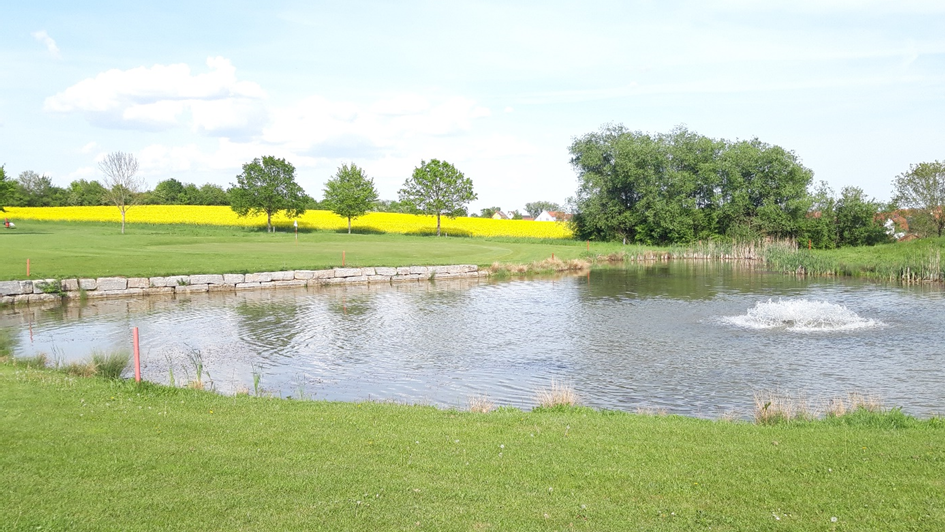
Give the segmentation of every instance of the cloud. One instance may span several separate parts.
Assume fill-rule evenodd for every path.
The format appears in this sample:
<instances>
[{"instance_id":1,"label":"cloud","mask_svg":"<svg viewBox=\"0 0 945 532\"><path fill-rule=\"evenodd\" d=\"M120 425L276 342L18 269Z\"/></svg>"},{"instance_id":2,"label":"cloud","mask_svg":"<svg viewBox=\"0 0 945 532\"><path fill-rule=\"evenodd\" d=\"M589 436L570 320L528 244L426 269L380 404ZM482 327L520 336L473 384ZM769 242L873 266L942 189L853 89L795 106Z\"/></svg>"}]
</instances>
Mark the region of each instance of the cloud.
<instances>
[{"instance_id":1,"label":"cloud","mask_svg":"<svg viewBox=\"0 0 945 532\"><path fill-rule=\"evenodd\" d=\"M96 142L92 141L83 146L79 151L81 153L90 153L98 146Z\"/></svg>"},{"instance_id":2,"label":"cloud","mask_svg":"<svg viewBox=\"0 0 945 532\"><path fill-rule=\"evenodd\" d=\"M61 59L60 51L54 39L49 36L45 30L41 30L32 33L31 35L39 42L45 45L49 53L56 59Z\"/></svg>"},{"instance_id":3,"label":"cloud","mask_svg":"<svg viewBox=\"0 0 945 532\"><path fill-rule=\"evenodd\" d=\"M209 69L206 73L193 74L187 64L159 65L122 70L113 69L84 80L45 100L44 109L49 112L68 113L83 113L91 123L104 127L123 129L164 130L188 124L193 131L210 136L233 137L249 137L259 133L268 120L268 113L264 105L266 94L258 84L239 80L234 66L224 57L209 57L206 62Z\"/></svg>"}]
</instances>

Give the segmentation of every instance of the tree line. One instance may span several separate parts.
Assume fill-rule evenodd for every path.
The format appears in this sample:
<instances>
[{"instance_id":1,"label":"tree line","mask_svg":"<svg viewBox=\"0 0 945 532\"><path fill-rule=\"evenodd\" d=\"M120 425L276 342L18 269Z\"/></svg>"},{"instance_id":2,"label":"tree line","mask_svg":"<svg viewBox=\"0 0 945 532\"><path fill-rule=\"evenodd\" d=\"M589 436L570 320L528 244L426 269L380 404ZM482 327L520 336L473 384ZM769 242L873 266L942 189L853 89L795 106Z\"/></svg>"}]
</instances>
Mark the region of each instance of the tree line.
<instances>
[{"instance_id":1,"label":"tree line","mask_svg":"<svg viewBox=\"0 0 945 532\"><path fill-rule=\"evenodd\" d=\"M578 238L663 245L721 238L747 240L766 238L789 238L820 249L852 245L870 245L890 240L882 212L906 207L918 227L934 227L940 236L944 222L940 209L945 199L945 173L941 163L914 167L894 180L894 200L887 205L867 197L860 187L845 187L837 197L824 182L811 192L813 172L804 166L794 152L755 139L735 141L708 138L680 126L663 135L631 131L621 125L609 125L574 140L570 147L571 163L578 175L579 189L571 201L573 227ZM942 190L938 199L914 191Z\"/></svg>"}]
</instances>

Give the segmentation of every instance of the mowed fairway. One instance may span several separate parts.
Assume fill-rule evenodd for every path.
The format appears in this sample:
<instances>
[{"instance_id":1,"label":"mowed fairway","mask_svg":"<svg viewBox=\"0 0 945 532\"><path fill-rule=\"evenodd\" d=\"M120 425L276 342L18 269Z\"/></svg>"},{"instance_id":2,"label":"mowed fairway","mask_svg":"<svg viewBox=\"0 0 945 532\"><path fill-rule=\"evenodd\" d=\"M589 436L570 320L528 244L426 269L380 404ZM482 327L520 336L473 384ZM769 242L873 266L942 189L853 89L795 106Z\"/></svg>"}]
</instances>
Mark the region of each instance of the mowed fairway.
<instances>
[{"instance_id":1,"label":"mowed fairway","mask_svg":"<svg viewBox=\"0 0 945 532\"><path fill-rule=\"evenodd\" d=\"M320 269L342 266L342 254L347 266L383 266L465 264L487 265L496 262L525 263L549 258L552 254L561 259L577 258L586 250L585 243L568 240L493 239L397 235L393 234L350 234L328 231L300 232L297 237L290 232L267 233L258 229L214 226L129 224L124 235L120 234L118 224L93 222L58 222L21 220L16 229L0 231L0 280L26 279L26 260L30 260L31 278L63 278L113 276L155 276L206 273L234 273L298 269ZM606 251L619 246L595 244L594 251Z\"/></svg>"},{"instance_id":2,"label":"mowed fairway","mask_svg":"<svg viewBox=\"0 0 945 532\"><path fill-rule=\"evenodd\" d=\"M222 395L134 382L72 377L57 372L0 364L0 470L3 474L0 530L431 530L715 530L790 530L835 531L940 530L945 522L944 431L940 420L916 421L895 412L885 416L860 413L827 421L770 426L566 408L527 412L507 408L485 414L385 403L336 403Z\"/></svg>"}]
</instances>

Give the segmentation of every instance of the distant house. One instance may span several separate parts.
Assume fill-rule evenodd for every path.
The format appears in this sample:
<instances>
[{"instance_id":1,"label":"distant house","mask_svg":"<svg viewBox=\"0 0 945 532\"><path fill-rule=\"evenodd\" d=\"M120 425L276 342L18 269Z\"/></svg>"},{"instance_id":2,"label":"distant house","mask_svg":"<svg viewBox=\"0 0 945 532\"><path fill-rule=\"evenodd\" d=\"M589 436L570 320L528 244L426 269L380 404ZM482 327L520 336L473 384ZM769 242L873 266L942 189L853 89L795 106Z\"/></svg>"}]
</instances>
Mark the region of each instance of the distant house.
<instances>
[{"instance_id":1,"label":"distant house","mask_svg":"<svg viewBox=\"0 0 945 532\"><path fill-rule=\"evenodd\" d=\"M492 219L501 220L506 220L511 219L511 217L501 211L497 211L492 215Z\"/></svg>"},{"instance_id":2,"label":"distant house","mask_svg":"<svg viewBox=\"0 0 945 532\"><path fill-rule=\"evenodd\" d=\"M541 212L535 219L535 221L567 221L571 219L571 215L567 213L559 211L546 211Z\"/></svg>"}]
</instances>

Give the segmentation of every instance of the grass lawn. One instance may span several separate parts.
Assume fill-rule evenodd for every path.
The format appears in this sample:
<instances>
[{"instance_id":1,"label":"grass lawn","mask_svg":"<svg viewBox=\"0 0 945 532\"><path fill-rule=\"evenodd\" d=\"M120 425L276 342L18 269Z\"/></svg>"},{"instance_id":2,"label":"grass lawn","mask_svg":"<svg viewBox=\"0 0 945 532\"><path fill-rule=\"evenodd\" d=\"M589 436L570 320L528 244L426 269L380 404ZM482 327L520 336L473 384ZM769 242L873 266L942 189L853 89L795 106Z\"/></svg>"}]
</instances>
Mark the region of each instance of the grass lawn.
<instances>
[{"instance_id":1,"label":"grass lawn","mask_svg":"<svg viewBox=\"0 0 945 532\"><path fill-rule=\"evenodd\" d=\"M656 417L576 408L526 412L509 408L485 414L381 403L335 403L234 396L122 381L71 377L57 371L32 369L0 363L0 469L3 473L0 524L2 530L751 530L941 530L945 523L945 429L942 418L920 421L900 415L857 414L829 420L768 426L677 417Z\"/></svg>"},{"instance_id":2,"label":"grass lawn","mask_svg":"<svg viewBox=\"0 0 945 532\"><path fill-rule=\"evenodd\" d=\"M123 236L115 223L57 222L21 220L14 230L0 230L0 280L26 279L26 261L30 258L32 278L63 278L113 276L156 276L205 273L237 273L297 269L321 269L341 266L343 252L346 266L382 266L468 264L486 265L496 262L526 263L549 258L552 254L561 259L576 258L586 251L586 243L569 240L530 240L411 236L391 234L350 234L335 232L299 232L297 243L294 234L283 232L271 234L255 229L207 226L129 224ZM590 250L602 253L620 249L619 244L593 244Z\"/></svg>"}]
</instances>

